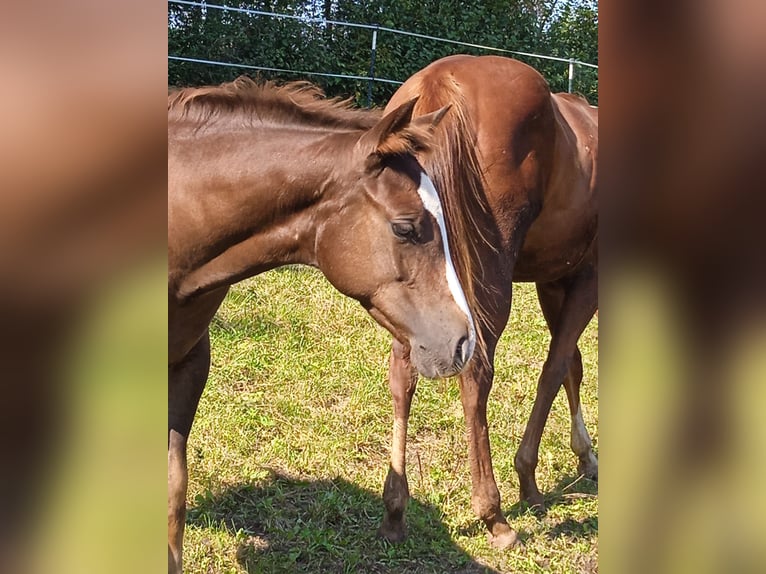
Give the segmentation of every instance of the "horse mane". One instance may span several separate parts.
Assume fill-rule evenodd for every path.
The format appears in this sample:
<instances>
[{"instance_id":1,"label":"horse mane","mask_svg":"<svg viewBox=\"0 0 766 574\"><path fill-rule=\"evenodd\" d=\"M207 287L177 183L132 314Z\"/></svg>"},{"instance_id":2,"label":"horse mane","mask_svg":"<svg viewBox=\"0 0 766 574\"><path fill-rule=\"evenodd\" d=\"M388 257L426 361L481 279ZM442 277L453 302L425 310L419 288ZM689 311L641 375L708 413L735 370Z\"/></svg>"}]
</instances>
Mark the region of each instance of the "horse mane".
<instances>
[{"instance_id":1,"label":"horse mane","mask_svg":"<svg viewBox=\"0 0 766 574\"><path fill-rule=\"evenodd\" d=\"M241 76L232 81L213 86L186 88L168 91L168 109L169 119L184 120L199 124L208 124L231 120L250 125L272 124L349 130L368 129L375 125L380 118L380 111L354 109L352 99L326 98L321 88L307 81L299 81L281 84L272 81L258 82L246 76Z\"/></svg>"},{"instance_id":2,"label":"horse mane","mask_svg":"<svg viewBox=\"0 0 766 574\"><path fill-rule=\"evenodd\" d=\"M484 288L481 248L488 247L494 251L498 250L483 232L486 224L482 222L492 213L486 199L484 176L476 150L477 142L476 130L467 109L462 91L452 78L441 78L437 81L433 79L428 83L422 82L414 90L420 96L415 108L415 115L426 114L447 104L453 104L435 131L430 152L419 158L424 169L431 179L439 195L444 211L452 258L465 295L476 324L476 333L482 352L486 353L482 327L489 326L490 312L481 305L477 296L477 288Z\"/></svg>"}]
</instances>

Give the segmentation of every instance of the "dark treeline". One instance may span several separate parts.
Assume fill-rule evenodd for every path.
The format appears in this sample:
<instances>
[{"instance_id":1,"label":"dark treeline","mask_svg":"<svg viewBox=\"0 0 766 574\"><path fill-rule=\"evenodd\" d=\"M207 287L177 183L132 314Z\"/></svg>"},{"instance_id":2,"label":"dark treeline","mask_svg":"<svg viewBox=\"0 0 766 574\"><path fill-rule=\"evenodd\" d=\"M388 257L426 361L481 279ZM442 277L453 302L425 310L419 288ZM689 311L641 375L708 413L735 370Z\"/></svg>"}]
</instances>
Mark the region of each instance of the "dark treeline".
<instances>
[{"instance_id":1,"label":"dark treeline","mask_svg":"<svg viewBox=\"0 0 766 574\"><path fill-rule=\"evenodd\" d=\"M507 49L575 59L598 64L598 12L595 0L485 0L481 2L458 0L381 0L374 2L355 0L256 0L248 2L220 0L212 3L319 19L377 25L444 38ZM372 30L286 19L170 3L168 7L169 55L303 71L366 76L370 73ZM484 54L492 52L381 31L378 35L374 77L401 81L440 57L456 53ZM308 79L322 86L328 95L352 96L362 105L367 105L368 81L293 74L279 74L171 60L169 64L169 86L188 86L221 83L243 72L265 78ZM542 72L554 91L566 91L568 84L568 63L516 56ZM573 91L583 94L594 104L598 101L598 70L576 65ZM384 105L396 89L397 85L375 82L372 91L372 104Z\"/></svg>"}]
</instances>

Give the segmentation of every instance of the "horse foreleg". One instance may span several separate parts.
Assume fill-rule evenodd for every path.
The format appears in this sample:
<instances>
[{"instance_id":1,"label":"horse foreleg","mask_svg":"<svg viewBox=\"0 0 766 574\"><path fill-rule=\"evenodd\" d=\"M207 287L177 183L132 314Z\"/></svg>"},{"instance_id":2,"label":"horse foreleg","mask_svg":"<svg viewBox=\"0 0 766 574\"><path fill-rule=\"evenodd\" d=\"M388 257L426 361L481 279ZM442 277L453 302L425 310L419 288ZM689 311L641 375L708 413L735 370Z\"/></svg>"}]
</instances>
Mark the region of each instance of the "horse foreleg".
<instances>
[{"instance_id":1,"label":"horse foreleg","mask_svg":"<svg viewBox=\"0 0 766 574\"><path fill-rule=\"evenodd\" d=\"M551 329L552 337L548 355L538 382L535 402L518 451L515 458L515 466L519 476L520 486L520 499L544 511L544 499L536 484L535 473L541 436L556 394L570 371L570 367L576 350L577 341L593 315L597 306L597 276L591 269L570 280L566 287L562 304L557 319Z\"/></svg>"},{"instance_id":2,"label":"horse foreleg","mask_svg":"<svg viewBox=\"0 0 766 574\"><path fill-rule=\"evenodd\" d=\"M169 433L168 446L168 574L180 574L182 570L182 551L185 516L185 500L188 482L186 458L186 437L171 429Z\"/></svg>"},{"instance_id":3,"label":"horse foreleg","mask_svg":"<svg viewBox=\"0 0 766 574\"><path fill-rule=\"evenodd\" d=\"M180 574L182 570L182 551L186 512L186 497L188 478L186 451L187 441L199 400L208 375L210 360L209 336L206 334L180 363L169 368L168 387L168 568L169 574Z\"/></svg>"},{"instance_id":4,"label":"horse foreleg","mask_svg":"<svg viewBox=\"0 0 766 574\"><path fill-rule=\"evenodd\" d=\"M406 445L408 421L412 399L415 391L418 376L410 361L409 349L394 339L390 356L389 375L389 385L393 401L394 417L390 467L385 482L383 495L385 514L378 534L391 542L401 542L406 536L405 510L409 497L409 492L406 474Z\"/></svg>"},{"instance_id":5,"label":"horse foreleg","mask_svg":"<svg viewBox=\"0 0 766 574\"><path fill-rule=\"evenodd\" d=\"M582 359L579 349L575 346L575 351L569 371L564 381L564 385L567 395L571 419L570 447L579 460L578 467L579 473L592 480L598 480L598 460L592 448L592 440L584 424L580 399L580 390L583 374Z\"/></svg>"},{"instance_id":6,"label":"horse foreleg","mask_svg":"<svg viewBox=\"0 0 766 574\"><path fill-rule=\"evenodd\" d=\"M509 548L519 544L518 534L508 525L500 506L500 496L493 472L486 412L488 396L493 382L494 371L490 352L490 358L486 359L476 356L460 378L461 401L463 405L467 435L472 483L472 510L485 524L489 532L490 543L497 548Z\"/></svg>"}]
</instances>

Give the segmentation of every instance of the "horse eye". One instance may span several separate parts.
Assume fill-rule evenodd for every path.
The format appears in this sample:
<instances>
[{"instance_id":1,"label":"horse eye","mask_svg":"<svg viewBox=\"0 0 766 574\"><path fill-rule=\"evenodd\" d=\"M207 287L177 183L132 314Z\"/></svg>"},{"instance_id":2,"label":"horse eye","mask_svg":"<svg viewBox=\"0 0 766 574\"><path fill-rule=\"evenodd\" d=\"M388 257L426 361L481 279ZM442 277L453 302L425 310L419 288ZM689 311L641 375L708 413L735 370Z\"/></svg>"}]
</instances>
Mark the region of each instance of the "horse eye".
<instances>
[{"instance_id":1,"label":"horse eye","mask_svg":"<svg viewBox=\"0 0 766 574\"><path fill-rule=\"evenodd\" d=\"M418 238L417 232L414 224L410 222L393 222L391 225L394 235L398 238L405 241L415 242Z\"/></svg>"}]
</instances>

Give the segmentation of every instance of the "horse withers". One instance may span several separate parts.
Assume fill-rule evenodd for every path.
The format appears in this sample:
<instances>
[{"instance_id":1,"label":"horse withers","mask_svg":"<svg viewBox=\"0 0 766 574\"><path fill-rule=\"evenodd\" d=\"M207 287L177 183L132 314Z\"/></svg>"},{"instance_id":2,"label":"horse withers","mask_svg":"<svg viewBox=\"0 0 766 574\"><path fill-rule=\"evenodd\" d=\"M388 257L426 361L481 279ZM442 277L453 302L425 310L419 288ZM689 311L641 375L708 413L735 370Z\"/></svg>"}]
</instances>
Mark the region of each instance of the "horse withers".
<instances>
[{"instance_id":1,"label":"horse withers","mask_svg":"<svg viewBox=\"0 0 766 574\"><path fill-rule=\"evenodd\" d=\"M492 468L486 407L493 380L495 346L509 319L513 281L535 281L541 307L553 339L539 380L535 403L515 460L522 499L534 507L544 508L544 499L536 484L535 473L541 436L553 400L563 383L571 412L571 446L579 460L579 471L591 478L597 478L598 467L591 440L584 425L579 396L583 363L576 343L597 309L597 190L598 110L578 95L552 93L541 74L519 61L501 57L456 55L438 60L409 78L394 95L386 108L390 111L417 96L414 116L425 116L449 104L453 109L435 131L435 144L417 155L441 195L455 265L477 321L477 353L459 379L466 424L472 481L472 508L489 530L492 544L501 548L517 545L518 534L509 527L500 506L500 497ZM407 421L417 379L410 346L394 340L389 375L395 417L391 464L384 488L385 515L379 532L391 541L401 540L406 534L404 511L409 494L405 469Z\"/></svg>"},{"instance_id":2,"label":"horse withers","mask_svg":"<svg viewBox=\"0 0 766 574\"><path fill-rule=\"evenodd\" d=\"M303 83L275 86L242 78L222 86L180 90L169 94L168 109L169 418L168 459L168 543L170 572L181 572L187 483L186 446L196 409L208 375L210 361L209 324L232 283L279 266L300 263L317 267L339 291L358 300L397 341L411 349L412 365L426 377L446 377L461 372L473 354L476 338L471 309L474 305L462 290L452 259L441 202L431 181L413 155L429 147L433 131L449 109L445 107L413 120L414 98L382 117L378 111L353 110L348 103L324 99L316 87Z\"/></svg>"}]
</instances>

